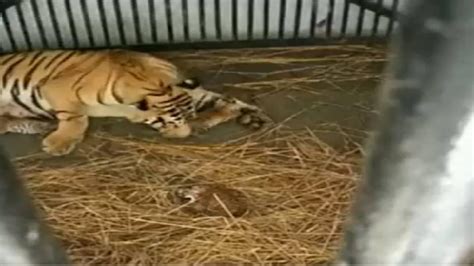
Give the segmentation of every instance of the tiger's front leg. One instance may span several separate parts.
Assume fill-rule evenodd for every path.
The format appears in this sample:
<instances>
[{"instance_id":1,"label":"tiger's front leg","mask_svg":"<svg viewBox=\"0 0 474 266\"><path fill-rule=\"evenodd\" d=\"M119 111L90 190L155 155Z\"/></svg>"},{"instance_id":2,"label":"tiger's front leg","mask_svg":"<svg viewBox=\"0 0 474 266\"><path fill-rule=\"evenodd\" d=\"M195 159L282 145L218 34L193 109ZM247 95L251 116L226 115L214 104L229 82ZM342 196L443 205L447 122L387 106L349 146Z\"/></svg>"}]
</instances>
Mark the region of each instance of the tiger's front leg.
<instances>
[{"instance_id":1,"label":"tiger's front leg","mask_svg":"<svg viewBox=\"0 0 474 266\"><path fill-rule=\"evenodd\" d=\"M77 92L72 89L72 85L78 78L73 75L66 78L61 78L54 79L43 85L42 90L42 95L49 104L51 109L55 112L56 119L58 120L57 128L43 139L42 144L43 151L51 155L56 156L66 155L72 152L78 143L83 140L87 129L89 125L88 112L88 106L77 96Z\"/></svg>"},{"instance_id":2,"label":"tiger's front leg","mask_svg":"<svg viewBox=\"0 0 474 266\"><path fill-rule=\"evenodd\" d=\"M81 142L84 138L85 133L88 127L89 123L88 117L86 115L78 114L71 112L61 111L56 115L59 121L57 129L44 138L42 144L43 151L51 155L58 156L69 154L73 151L77 144Z\"/></svg>"}]
</instances>

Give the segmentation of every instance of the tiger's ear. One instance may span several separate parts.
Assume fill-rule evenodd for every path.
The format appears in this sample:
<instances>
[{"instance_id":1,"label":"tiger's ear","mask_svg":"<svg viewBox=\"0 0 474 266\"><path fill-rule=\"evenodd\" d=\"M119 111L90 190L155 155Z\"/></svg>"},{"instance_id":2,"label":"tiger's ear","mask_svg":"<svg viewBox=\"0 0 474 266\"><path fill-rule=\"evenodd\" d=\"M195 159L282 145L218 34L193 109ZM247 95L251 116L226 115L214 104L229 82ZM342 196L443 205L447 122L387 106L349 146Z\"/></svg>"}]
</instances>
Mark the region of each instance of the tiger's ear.
<instances>
[{"instance_id":1,"label":"tiger's ear","mask_svg":"<svg viewBox=\"0 0 474 266\"><path fill-rule=\"evenodd\" d=\"M199 80L196 78L188 78L186 79L185 79L179 83L178 82L177 86L187 89L195 89L199 87L201 85Z\"/></svg>"}]
</instances>

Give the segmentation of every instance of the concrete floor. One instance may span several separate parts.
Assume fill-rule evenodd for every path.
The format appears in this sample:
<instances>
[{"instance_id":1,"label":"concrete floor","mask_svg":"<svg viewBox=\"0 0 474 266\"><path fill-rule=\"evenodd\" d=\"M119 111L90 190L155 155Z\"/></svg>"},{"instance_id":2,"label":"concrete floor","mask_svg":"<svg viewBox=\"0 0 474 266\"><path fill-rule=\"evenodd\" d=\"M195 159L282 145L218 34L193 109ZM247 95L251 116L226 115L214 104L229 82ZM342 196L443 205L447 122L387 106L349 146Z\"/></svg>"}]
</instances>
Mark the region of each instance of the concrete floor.
<instances>
[{"instance_id":1,"label":"concrete floor","mask_svg":"<svg viewBox=\"0 0 474 266\"><path fill-rule=\"evenodd\" d=\"M324 46L317 47L230 50L194 51L163 53L158 55L172 60L192 76L198 77L206 88L220 92L224 92L254 103L262 107L274 121L291 130L298 130L308 128L316 130L319 137L324 141L335 147L343 146L348 136L354 141L362 144L376 114L373 110L376 94L386 57L383 47L346 46ZM90 131L106 131L118 136L131 135L138 138L157 138L155 132L140 125L134 125L120 119L93 119ZM204 144L209 143L217 143L243 136L251 132L233 123L229 123L217 127L203 135L183 140L161 140L165 142L192 143ZM31 136L14 134L0 135L0 143L11 156L18 157L40 152L40 136Z\"/></svg>"}]
</instances>

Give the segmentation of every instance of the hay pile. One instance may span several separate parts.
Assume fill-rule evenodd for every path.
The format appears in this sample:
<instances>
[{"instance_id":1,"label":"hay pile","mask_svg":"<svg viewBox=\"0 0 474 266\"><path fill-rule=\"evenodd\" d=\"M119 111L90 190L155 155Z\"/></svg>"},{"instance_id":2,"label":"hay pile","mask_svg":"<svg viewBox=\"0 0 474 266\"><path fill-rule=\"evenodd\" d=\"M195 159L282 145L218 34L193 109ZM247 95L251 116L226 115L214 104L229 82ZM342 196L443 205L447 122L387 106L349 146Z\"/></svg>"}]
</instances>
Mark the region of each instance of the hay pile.
<instances>
[{"instance_id":1,"label":"hay pile","mask_svg":"<svg viewBox=\"0 0 474 266\"><path fill-rule=\"evenodd\" d=\"M212 146L173 145L133 140L100 134L88 140L73 159L51 159L43 155L21 158L16 162L38 205L43 211L49 223L62 240L74 262L80 264L122 265L127 264L153 265L175 263L220 263L224 262L241 263L321 263L330 260L338 246L341 235L341 225L350 202L359 171L359 148L339 153L323 143L310 131L295 133L280 133L261 139L250 138L236 142ZM251 211L241 218L207 217L192 217L183 213L167 199L167 193L177 187L185 178L196 178L203 183L220 183L242 191L250 199Z\"/></svg>"},{"instance_id":2,"label":"hay pile","mask_svg":"<svg viewBox=\"0 0 474 266\"><path fill-rule=\"evenodd\" d=\"M340 86L346 83L359 83L363 81L372 80L380 81L383 77L382 71L387 61L387 49L385 45L376 45L372 46L362 45L317 45L315 46L291 47L279 48L203 50L198 50L191 52L182 52L156 53L157 56L166 58L179 65L179 67L193 73L207 74L205 82L210 84L214 80L219 80L217 87L221 87L244 90L248 92L257 92L256 96L263 97L270 92L293 89L310 93L316 93L314 84L323 84L332 88L346 91ZM221 77L233 77L226 79Z\"/></svg>"}]
</instances>

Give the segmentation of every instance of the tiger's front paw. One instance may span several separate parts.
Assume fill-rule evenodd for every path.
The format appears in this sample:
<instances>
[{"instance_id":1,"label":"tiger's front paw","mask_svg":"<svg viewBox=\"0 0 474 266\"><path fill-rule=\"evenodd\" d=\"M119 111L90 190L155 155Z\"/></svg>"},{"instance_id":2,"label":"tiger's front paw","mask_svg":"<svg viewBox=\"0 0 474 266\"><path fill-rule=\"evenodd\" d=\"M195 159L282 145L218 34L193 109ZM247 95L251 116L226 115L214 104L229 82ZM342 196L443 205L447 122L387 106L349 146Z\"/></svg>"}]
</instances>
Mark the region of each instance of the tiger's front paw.
<instances>
[{"instance_id":1,"label":"tiger's front paw","mask_svg":"<svg viewBox=\"0 0 474 266\"><path fill-rule=\"evenodd\" d=\"M239 117L237 118L237 122L242 125L249 128L256 130L258 130L270 124L271 124L272 120L265 114L260 110L256 109L251 109L243 108Z\"/></svg>"},{"instance_id":2,"label":"tiger's front paw","mask_svg":"<svg viewBox=\"0 0 474 266\"><path fill-rule=\"evenodd\" d=\"M59 156L66 155L72 152L78 143L82 141L82 138L78 138L66 137L53 132L44 139L43 138L42 147L43 151L51 155L55 156Z\"/></svg>"}]
</instances>

